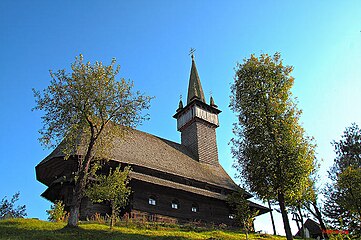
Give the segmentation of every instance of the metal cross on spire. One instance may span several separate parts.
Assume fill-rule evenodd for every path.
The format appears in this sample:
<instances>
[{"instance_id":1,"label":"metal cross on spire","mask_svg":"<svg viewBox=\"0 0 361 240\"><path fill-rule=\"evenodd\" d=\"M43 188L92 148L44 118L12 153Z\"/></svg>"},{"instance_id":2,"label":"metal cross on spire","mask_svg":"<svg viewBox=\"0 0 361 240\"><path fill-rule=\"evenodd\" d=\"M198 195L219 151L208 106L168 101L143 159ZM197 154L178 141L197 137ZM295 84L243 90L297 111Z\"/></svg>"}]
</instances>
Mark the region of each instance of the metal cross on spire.
<instances>
[{"instance_id":1,"label":"metal cross on spire","mask_svg":"<svg viewBox=\"0 0 361 240\"><path fill-rule=\"evenodd\" d=\"M194 48L190 48L189 55L191 55L192 59L194 58L194 52L197 50Z\"/></svg>"}]
</instances>

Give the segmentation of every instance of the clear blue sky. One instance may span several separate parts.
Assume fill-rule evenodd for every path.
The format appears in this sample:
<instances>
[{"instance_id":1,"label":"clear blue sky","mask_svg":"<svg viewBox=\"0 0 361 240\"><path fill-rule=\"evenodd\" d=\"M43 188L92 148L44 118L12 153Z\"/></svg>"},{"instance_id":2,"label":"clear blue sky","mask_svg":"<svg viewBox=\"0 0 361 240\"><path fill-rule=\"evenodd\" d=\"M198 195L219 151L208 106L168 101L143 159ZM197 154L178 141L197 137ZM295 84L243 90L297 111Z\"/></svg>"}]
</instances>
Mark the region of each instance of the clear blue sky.
<instances>
[{"instance_id":1,"label":"clear blue sky","mask_svg":"<svg viewBox=\"0 0 361 240\"><path fill-rule=\"evenodd\" d=\"M82 53L86 60L109 62L115 56L121 66L121 77L134 80L136 88L155 97L150 112L152 119L141 126L141 130L178 142L181 136L176 130L176 121L172 117L178 105L179 95L186 96L191 62L188 52L191 47L196 48L196 59L198 70L208 100L210 91L221 110L220 125L217 134L221 163L231 176L235 175L228 143L232 136L232 124L235 119L228 107L230 90L236 64L252 54L281 52L285 63L294 66L295 85L293 91L299 102L299 107L303 110L302 121L308 135L314 136L318 145L318 158L323 160L320 172L322 180L327 178L327 170L332 163L334 155L330 141L339 139L344 129L353 122L361 124L360 98L361 84L361 1L199 1L145 1L31 1L1 0L0 8L0 162L2 169L0 176L0 197L11 196L17 191L21 192L21 203L27 205L28 216L46 219L45 209L49 209L50 203L39 196L46 188L35 179L35 166L51 151L42 149L37 140L39 136L37 132L41 127L40 112L30 111L35 104L31 88L41 89L46 87L50 81L48 70L69 69L76 55ZM256 229L271 232L269 215L256 220ZM281 234L283 227L278 216L278 230Z\"/></svg>"}]
</instances>

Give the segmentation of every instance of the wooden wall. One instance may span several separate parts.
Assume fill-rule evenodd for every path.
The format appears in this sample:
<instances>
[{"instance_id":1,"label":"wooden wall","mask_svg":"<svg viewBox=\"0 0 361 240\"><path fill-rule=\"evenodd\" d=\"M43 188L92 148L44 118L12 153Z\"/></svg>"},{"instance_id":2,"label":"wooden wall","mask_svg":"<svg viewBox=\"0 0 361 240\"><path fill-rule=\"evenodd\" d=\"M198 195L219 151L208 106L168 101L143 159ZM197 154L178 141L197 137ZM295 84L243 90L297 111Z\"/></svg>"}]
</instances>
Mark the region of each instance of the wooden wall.
<instances>
[{"instance_id":1,"label":"wooden wall","mask_svg":"<svg viewBox=\"0 0 361 240\"><path fill-rule=\"evenodd\" d=\"M130 184L133 193L130 199L130 203L126 210L132 216L136 218L146 218L150 220L177 223L182 223L192 221L199 221L203 223L213 224L218 224L223 223L229 225L234 225L234 221L229 218L230 210L225 201L220 200L184 191L145 182L133 178ZM103 215L110 214L110 209L109 204L105 203L99 204L94 204L85 197L82 201L80 211L80 220L90 219L96 213ZM66 209L68 212L71 201L72 189L72 184L63 184L57 188L54 186L49 187L55 190L48 193L55 198L46 197L52 201L59 199L65 203ZM156 197L156 206L150 205L148 201L150 196ZM179 209L174 209L170 206L173 200L177 200L179 203ZM192 212L192 204L198 205L198 212Z\"/></svg>"},{"instance_id":2,"label":"wooden wall","mask_svg":"<svg viewBox=\"0 0 361 240\"><path fill-rule=\"evenodd\" d=\"M131 209L141 212L148 212L151 214L157 214L178 219L179 222L196 221L200 221L206 223L213 223L217 224L224 223L228 225L233 225L233 220L229 219L229 215L230 211L226 203L226 202L220 200L202 196L183 191L157 185L139 181L133 179L131 186L133 191ZM171 209L171 202L175 199L179 201L179 209ZM154 206L149 204L148 201L150 196L154 196L156 199L156 205ZM199 211L197 212L192 212L191 209L194 203L198 205Z\"/></svg>"}]
</instances>

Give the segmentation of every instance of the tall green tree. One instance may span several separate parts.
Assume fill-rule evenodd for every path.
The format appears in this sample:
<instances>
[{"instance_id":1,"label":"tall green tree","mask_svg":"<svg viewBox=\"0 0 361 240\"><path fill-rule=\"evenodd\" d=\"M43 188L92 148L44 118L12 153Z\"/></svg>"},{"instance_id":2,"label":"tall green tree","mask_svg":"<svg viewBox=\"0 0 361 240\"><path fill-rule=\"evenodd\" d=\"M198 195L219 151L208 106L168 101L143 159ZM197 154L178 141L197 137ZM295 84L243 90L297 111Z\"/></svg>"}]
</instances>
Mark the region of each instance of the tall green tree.
<instances>
[{"instance_id":1,"label":"tall green tree","mask_svg":"<svg viewBox=\"0 0 361 240\"><path fill-rule=\"evenodd\" d=\"M238 121L235 125L234 130L235 136L232 140L233 145L232 149L237 168L251 191L256 193L261 199L277 201L280 207L287 239L293 239L290 227L286 207L289 203L301 198L305 188L309 187L309 176L314 171L315 163L315 146L310 138L306 137L304 130L299 123L299 119L301 112L297 107L291 91L295 79L291 75L293 67L283 65L280 54L276 53L273 57L263 53L259 58L254 55L237 65L234 83L231 87L232 93L230 106L237 115Z\"/></svg>"},{"instance_id":2,"label":"tall green tree","mask_svg":"<svg viewBox=\"0 0 361 240\"><path fill-rule=\"evenodd\" d=\"M73 174L74 186L73 195L68 223L70 227L77 226L80 204L90 175L96 173L97 161L111 158L109 149L113 147L115 137L122 137L131 128L135 127L149 117L142 111L149 108L151 98L133 90L133 82L122 79L116 79L120 69L114 58L109 65L104 65L100 62L92 63L83 61L83 56L79 55L71 66L72 70L70 74L63 70L55 72L50 71L51 81L49 86L41 91L33 90L36 101L35 110L41 110L45 113L42 118L43 128L39 131L41 135L40 142L47 147L54 147L60 143L66 160L71 156L75 156L78 166L77 171Z\"/></svg>"},{"instance_id":3,"label":"tall green tree","mask_svg":"<svg viewBox=\"0 0 361 240\"><path fill-rule=\"evenodd\" d=\"M331 181L326 187L325 194L324 212L328 219L329 224L336 228L342 228L346 230L350 230L351 234L356 238L361 237L361 131L357 124L352 124L351 127L346 128L340 141L333 141L333 145L336 153L336 157L334 163L329 172L329 177Z\"/></svg>"},{"instance_id":4,"label":"tall green tree","mask_svg":"<svg viewBox=\"0 0 361 240\"><path fill-rule=\"evenodd\" d=\"M119 214L122 208L124 208L127 204L129 195L131 194L131 190L128 185L129 181L129 176L130 168L126 167L123 172L118 166L114 171L110 170L108 175L98 175L94 183L86 189L86 195L90 198L92 202L102 202L107 201L110 203L111 211L111 215L110 228L113 228L116 218Z\"/></svg>"}]
</instances>

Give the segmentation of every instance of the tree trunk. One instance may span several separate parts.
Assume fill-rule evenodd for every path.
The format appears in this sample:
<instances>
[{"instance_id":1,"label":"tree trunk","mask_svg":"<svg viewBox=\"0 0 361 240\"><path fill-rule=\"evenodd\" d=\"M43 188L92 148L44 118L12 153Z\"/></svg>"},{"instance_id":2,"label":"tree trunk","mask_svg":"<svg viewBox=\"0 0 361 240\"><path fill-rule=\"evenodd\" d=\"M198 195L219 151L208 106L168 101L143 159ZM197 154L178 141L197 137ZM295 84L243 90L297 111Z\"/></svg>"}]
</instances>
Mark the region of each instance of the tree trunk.
<instances>
[{"instance_id":1,"label":"tree trunk","mask_svg":"<svg viewBox=\"0 0 361 240\"><path fill-rule=\"evenodd\" d=\"M248 226L249 226L247 222L248 221L243 221L243 230L245 231L246 239L247 240L248 240Z\"/></svg>"},{"instance_id":2,"label":"tree trunk","mask_svg":"<svg viewBox=\"0 0 361 240\"><path fill-rule=\"evenodd\" d=\"M273 228L273 234L276 235L277 235L276 230L276 229L273 216L273 212L272 211L273 211L271 207L270 201L268 200L267 199L268 203L268 207L272 210L270 211L271 220Z\"/></svg>"},{"instance_id":3,"label":"tree trunk","mask_svg":"<svg viewBox=\"0 0 361 240\"><path fill-rule=\"evenodd\" d=\"M74 191L72 198L72 204L70 207L71 209L68 221L68 225L69 227L73 227L77 226L79 217L79 211L81 202L86 185L87 181L90 164L92 157L92 151L95 143L95 139L92 139L89 144L87 152L83 160L82 159L82 158L78 156L78 167L79 165L77 176L78 174L78 178L75 182Z\"/></svg>"},{"instance_id":4,"label":"tree trunk","mask_svg":"<svg viewBox=\"0 0 361 240\"><path fill-rule=\"evenodd\" d=\"M113 229L114 223L114 217L112 212L110 224L110 229Z\"/></svg>"},{"instance_id":5,"label":"tree trunk","mask_svg":"<svg viewBox=\"0 0 361 240\"><path fill-rule=\"evenodd\" d=\"M78 173L79 177L77 181L75 181L75 185L73 194L72 199L72 203L70 207L70 212L68 222L68 226L71 227L76 227L78 223L79 218L79 214L80 206L84 189L85 189L86 181L86 174L85 174L82 172Z\"/></svg>"},{"instance_id":6,"label":"tree trunk","mask_svg":"<svg viewBox=\"0 0 361 240\"><path fill-rule=\"evenodd\" d=\"M278 200L281 212L284 225L284 227L286 235L287 240L293 240L293 238L291 230L287 213L286 209L285 204L284 194L283 193L279 191L278 194Z\"/></svg>"},{"instance_id":7,"label":"tree trunk","mask_svg":"<svg viewBox=\"0 0 361 240\"><path fill-rule=\"evenodd\" d=\"M115 222L115 207L113 201L111 201L111 216L110 229L113 229Z\"/></svg>"},{"instance_id":8,"label":"tree trunk","mask_svg":"<svg viewBox=\"0 0 361 240\"><path fill-rule=\"evenodd\" d=\"M70 208L70 214L68 219L68 223L67 226L70 227L77 227L79 212L79 206L73 205Z\"/></svg>"},{"instance_id":9,"label":"tree trunk","mask_svg":"<svg viewBox=\"0 0 361 240\"><path fill-rule=\"evenodd\" d=\"M328 239L329 238L326 232L326 227L323 221L321 213L318 208L315 200L314 202L313 200L312 205L314 207L315 211L316 214L315 214L318 221L319 221L321 229L323 233L323 237L326 239Z\"/></svg>"},{"instance_id":10,"label":"tree trunk","mask_svg":"<svg viewBox=\"0 0 361 240\"><path fill-rule=\"evenodd\" d=\"M301 233L301 237L304 238L305 236L304 220L303 219L301 208L300 206L297 206L297 209L299 213L301 225L301 229L302 229Z\"/></svg>"},{"instance_id":11,"label":"tree trunk","mask_svg":"<svg viewBox=\"0 0 361 240\"><path fill-rule=\"evenodd\" d=\"M295 218L291 220L295 220L295 221L297 225L298 231L301 231L301 226L300 228L299 221L300 221L299 218L298 214L295 212L293 214L293 218Z\"/></svg>"},{"instance_id":12,"label":"tree trunk","mask_svg":"<svg viewBox=\"0 0 361 240\"><path fill-rule=\"evenodd\" d=\"M81 201L81 193L80 191L81 187L79 181L75 183L75 187L74 192L72 198L72 203L70 207L70 212L67 226L70 227L76 227L78 223L79 217L79 213Z\"/></svg>"}]
</instances>

